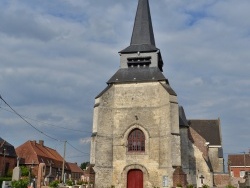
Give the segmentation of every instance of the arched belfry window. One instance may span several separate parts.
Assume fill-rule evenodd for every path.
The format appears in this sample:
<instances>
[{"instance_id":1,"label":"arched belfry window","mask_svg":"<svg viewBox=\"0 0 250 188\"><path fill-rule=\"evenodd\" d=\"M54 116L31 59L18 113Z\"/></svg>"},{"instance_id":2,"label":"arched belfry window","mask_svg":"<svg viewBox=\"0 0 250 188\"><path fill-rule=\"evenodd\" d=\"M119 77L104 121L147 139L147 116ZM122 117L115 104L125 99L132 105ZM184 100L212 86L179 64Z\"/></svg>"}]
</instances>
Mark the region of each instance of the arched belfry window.
<instances>
[{"instance_id":1,"label":"arched belfry window","mask_svg":"<svg viewBox=\"0 0 250 188\"><path fill-rule=\"evenodd\" d=\"M128 151L133 152L144 152L145 150L145 136L143 132L139 129L133 129L130 133L128 137Z\"/></svg>"}]
</instances>

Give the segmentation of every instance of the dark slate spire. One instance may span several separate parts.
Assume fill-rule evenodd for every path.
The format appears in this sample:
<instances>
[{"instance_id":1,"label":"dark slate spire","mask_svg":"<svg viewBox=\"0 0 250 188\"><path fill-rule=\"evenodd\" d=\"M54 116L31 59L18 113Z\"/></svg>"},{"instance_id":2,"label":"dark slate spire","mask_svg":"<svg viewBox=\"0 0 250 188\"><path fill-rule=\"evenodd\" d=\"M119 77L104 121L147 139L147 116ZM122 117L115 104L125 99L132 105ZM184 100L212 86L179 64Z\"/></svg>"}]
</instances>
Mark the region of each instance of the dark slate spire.
<instances>
[{"instance_id":1,"label":"dark slate spire","mask_svg":"<svg viewBox=\"0 0 250 188\"><path fill-rule=\"evenodd\" d=\"M131 39L130 46L125 49L121 51L121 53L125 53L142 52L151 52L159 50L155 47L155 42L152 24L150 11L149 4L148 0L139 0L134 25L133 31Z\"/></svg>"}]
</instances>

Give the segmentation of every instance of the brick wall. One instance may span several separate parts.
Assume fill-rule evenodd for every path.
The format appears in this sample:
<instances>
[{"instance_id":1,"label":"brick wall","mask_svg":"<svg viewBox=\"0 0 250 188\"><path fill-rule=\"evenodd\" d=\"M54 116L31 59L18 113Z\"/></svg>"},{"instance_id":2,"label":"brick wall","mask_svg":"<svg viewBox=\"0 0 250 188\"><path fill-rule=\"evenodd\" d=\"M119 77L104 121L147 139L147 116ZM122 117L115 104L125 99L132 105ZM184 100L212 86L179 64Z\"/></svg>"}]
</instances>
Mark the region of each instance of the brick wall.
<instances>
[{"instance_id":1,"label":"brick wall","mask_svg":"<svg viewBox=\"0 0 250 188\"><path fill-rule=\"evenodd\" d=\"M214 183L216 186L217 187L225 187L225 186L230 184L230 179L229 174L214 174Z\"/></svg>"},{"instance_id":2,"label":"brick wall","mask_svg":"<svg viewBox=\"0 0 250 188\"><path fill-rule=\"evenodd\" d=\"M3 156L0 156L0 176L3 176L4 174L7 175L5 174L9 172L7 171L12 171L14 168L16 164L16 158L5 156L5 160ZM4 162L5 164L5 173L3 173L4 169Z\"/></svg>"}]
</instances>

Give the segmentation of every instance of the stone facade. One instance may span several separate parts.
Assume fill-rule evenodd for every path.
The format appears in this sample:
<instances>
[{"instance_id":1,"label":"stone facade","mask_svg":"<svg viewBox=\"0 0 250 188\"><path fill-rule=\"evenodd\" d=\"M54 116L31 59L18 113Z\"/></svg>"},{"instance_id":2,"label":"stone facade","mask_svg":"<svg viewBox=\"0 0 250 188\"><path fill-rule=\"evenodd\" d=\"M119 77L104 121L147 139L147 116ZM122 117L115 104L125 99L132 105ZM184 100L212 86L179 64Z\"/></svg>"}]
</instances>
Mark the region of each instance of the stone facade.
<instances>
[{"instance_id":1,"label":"stone facade","mask_svg":"<svg viewBox=\"0 0 250 188\"><path fill-rule=\"evenodd\" d=\"M200 187L205 183L211 187L214 185L214 172L223 172L223 159L220 155L221 141L219 120L197 120L188 121L185 116L184 109L179 106L176 93L170 86L168 81L162 73L163 62L161 56L160 50L155 45L148 0L139 0L133 33L132 34L130 46L120 52L120 68L110 79L106 88L97 96L95 100L93 120L93 127L90 162L95 172L95 188L104 188L113 186L117 188L127 188L175 187L181 184L184 188L189 184Z\"/></svg>"},{"instance_id":2,"label":"stone facade","mask_svg":"<svg viewBox=\"0 0 250 188\"><path fill-rule=\"evenodd\" d=\"M94 127L97 133L93 138L92 150L95 150L95 154L91 158L91 163L95 163L96 183L97 187L114 185L124 187L126 186L126 177L127 173L130 169L137 168L149 175L144 178L144 185L160 186L162 183L162 177L165 176L172 178L175 166L181 166L180 151L180 143L178 115L178 105L176 96L171 96L160 83L156 82L150 83L142 83L120 84L114 85L99 98L96 101L94 113L95 121ZM138 154L139 153L128 152L127 145L127 139L130 132L136 128L140 129L145 134L145 152Z\"/></svg>"}]
</instances>

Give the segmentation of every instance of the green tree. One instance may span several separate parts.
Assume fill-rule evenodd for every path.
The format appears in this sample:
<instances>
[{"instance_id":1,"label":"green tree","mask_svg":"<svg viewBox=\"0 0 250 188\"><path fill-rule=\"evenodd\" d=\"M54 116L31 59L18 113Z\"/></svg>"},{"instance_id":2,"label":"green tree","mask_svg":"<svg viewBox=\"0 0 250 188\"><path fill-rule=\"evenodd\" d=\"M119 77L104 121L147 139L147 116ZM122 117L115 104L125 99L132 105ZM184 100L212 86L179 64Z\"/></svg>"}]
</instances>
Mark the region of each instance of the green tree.
<instances>
[{"instance_id":1,"label":"green tree","mask_svg":"<svg viewBox=\"0 0 250 188\"><path fill-rule=\"evenodd\" d=\"M83 162L82 164L81 162L80 168L83 170L87 169L86 168L89 164L89 162Z\"/></svg>"}]
</instances>

